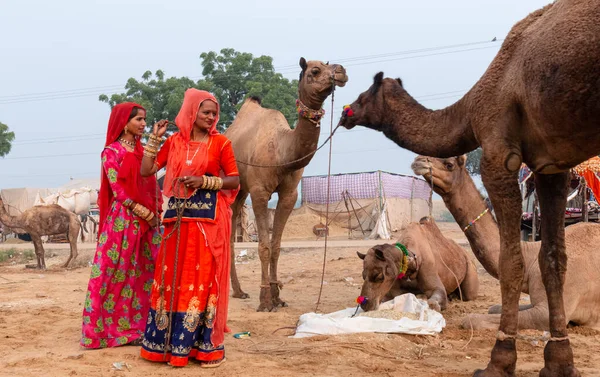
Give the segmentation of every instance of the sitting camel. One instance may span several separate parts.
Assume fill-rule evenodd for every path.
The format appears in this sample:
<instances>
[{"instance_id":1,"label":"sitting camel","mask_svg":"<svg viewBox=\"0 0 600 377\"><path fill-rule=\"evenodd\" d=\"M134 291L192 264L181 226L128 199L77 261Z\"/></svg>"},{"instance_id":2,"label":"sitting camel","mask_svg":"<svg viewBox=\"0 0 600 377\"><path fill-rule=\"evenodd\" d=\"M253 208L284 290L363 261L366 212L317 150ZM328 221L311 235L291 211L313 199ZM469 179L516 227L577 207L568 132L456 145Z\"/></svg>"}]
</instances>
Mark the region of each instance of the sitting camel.
<instances>
[{"instance_id":1,"label":"sitting camel","mask_svg":"<svg viewBox=\"0 0 600 377\"><path fill-rule=\"evenodd\" d=\"M34 245L35 253L37 257L37 269L46 269L44 254L45 252L42 243L41 236L48 235L66 234L70 244L70 255L63 267L68 267L69 263L77 258L77 239L80 229L82 230L82 241L83 239L83 229L77 215L57 205L39 206L35 206L26 210L19 216L12 216L5 210L3 200L0 198L0 221L6 226L30 234Z\"/></svg>"},{"instance_id":2,"label":"sitting camel","mask_svg":"<svg viewBox=\"0 0 600 377\"><path fill-rule=\"evenodd\" d=\"M418 156L411 166L415 174L422 175L430 185L433 176L433 190L440 195L466 236L476 257L491 276L498 278L498 263L500 252L500 236L497 223L487 209L485 203L465 167L466 156L442 159ZM565 322L592 327L600 329L600 316L597 309L600 304L600 255L597 251L597 246L600 242L600 225L591 223L579 223L565 228L566 251L569 263L564 282L564 294ZM518 324L520 329L531 329L548 330L549 315L547 298L538 261L541 242L520 242L525 263L525 273L521 291L530 295L531 305L520 306L518 314ZM463 321L463 327L469 327L472 322L473 328L498 328L500 321L501 305L492 306L487 315L474 314Z\"/></svg>"},{"instance_id":3,"label":"sitting camel","mask_svg":"<svg viewBox=\"0 0 600 377\"><path fill-rule=\"evenodd\" d=\"M475 265L469 259L463 249L457 244L443 235L432 218L424 217L417 223L410 223L402 230L399 239L401 244L386 244L374 246L365 254L357 252L358 256L364 260L363 275L364 282L358 302L363 310L368 311L377 309L381 301L385 301L407 292L416 294L423 293L427 296L429 306L433 309L439 311L444 310L447 305L447 296L452 293L458 291L459 296L466 301L474 300L477 296L479 285L478 277ZM405 261L409 265L402 273ZM403 247L405 247L407 258L404 258Z\"/></svg>"}]
</instances>

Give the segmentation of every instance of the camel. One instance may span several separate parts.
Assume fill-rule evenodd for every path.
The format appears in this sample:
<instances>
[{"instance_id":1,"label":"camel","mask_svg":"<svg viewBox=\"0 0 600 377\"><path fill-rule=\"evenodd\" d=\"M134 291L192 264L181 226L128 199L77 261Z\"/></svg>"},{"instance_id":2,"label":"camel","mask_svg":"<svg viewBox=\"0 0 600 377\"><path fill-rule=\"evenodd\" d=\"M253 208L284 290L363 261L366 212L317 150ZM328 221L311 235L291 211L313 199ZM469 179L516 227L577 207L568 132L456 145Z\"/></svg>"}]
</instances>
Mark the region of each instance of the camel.
<instances>
[{"instance_id":1,"label":"camel","mask_svg":"<svg viewBox=\"0 0 600 377\"><path fill-rule=\"evenodd\" d=\"M481 166L482 179L498 218L501 245L499 274L503 306L497 338L486 369L474 372L479 377L515 376L517 358L518 306L525 266L520 241L521 198L517 179L519 168L524 161L533 172L541 210L541 244L539 262L548 301L550 340L545 347L542 377L580 376L573 362L573 353L568 336L563 298L563 286L567 264L565 248L564 209L566 204L569 169L600 153L600 22L600 2L580 0L557 0L523 19L513 26L493 61L478 82L455 104L437 111L426 109L407 93L399 79L383 78L383 72L376 75L372 86L343 112L339 124L349 129L359 124L380 131L400 146L422 155L444 158L461 155L481 146L483 151Z\"/></svg>"},{"instance_id":2,"label":"camel","mask_svg":"<svg viewBox=\"0 0 600 377\"><path fill-rule=\"evenodd\" d=\"M330 95L336 86L343 87L348 79L344 68L340 65L323 63L319 61L307 61L301 57L300 62L301 71L299 81L297 106L299 118L295 128L291 129L283 115L278 111L261 107L260 102L256 97L246 99L232 124L225 133L232 143L240 175L240 190L232 207L232 229L235 229L236 220L248 195L250 195L255 216L259 242L258 250L261 263L261 285L259 311L274 311L279 306L288 306L278 295L282 285L278 278L277 266L280 253L281 238L285 225L297 199L297 187L301 179L304 167L310 162L316 150L320 132L320 120L324 112L321 107L326 98ZM278 193L278 202L274 216L272 236L269 241L269 219L267 209L268 202L274 192ZM231 279L234 298L249 298L243 291L238 280L234 263L231 263ZM234 232L231 234L231 254L234 261Z\"/></svg>"},{"instance_id":3,"label":"camel","mask_svg":"<svg viewBox=\"0 0 600 377\"><path fill-rule=\"evenodd\" d=\"M423 217L418 223L412 222L402 229L398 239L400 243L406 247L408 252L408 267L404 275L400 275L404 254L399 245L386 244L373 246L366 254L357 252L359 258L363 260L363 277L364 281L359 299L360 306L365 311L376 310L382 300L386 301L407 292L416 294L423 293L427 296L429 307L439 312L447 307L447 296L454 292L462 299L466 301L477 299L479 283L476 267L459 245L444 236L433 219L429 217Z\"/></svg>"},{"instance_id":4,"label":"camel","mask_svg":"<svg viewBox=\"0 0 600 377\"><path fill-rule=\"evenodd\" d=\"M30 234L33 242L36 256L38 269L46 269L45 260L45 252L42 243L41 236L48 235L66 234L70 244L70 255L63 267L68 267L69 263L77 258L77 239L81 228L82 234L82 242L84 230L79 220L77 215L57 205L34 206L26 210L19 216L13 216L9 215L5 208L2 199L0 199L0 221L6 226Z\"/></svg>"},{"instance_id":5,"label":"camel","mask_svg":"<svg viewBox=\"0 0 600 377\"><path fill-rule=\"evenodd\" d=\"M466 155L458 157L440 159L421 156L417 157L412 165L413 173L423 176L429 184L433 178L432 189L441 196L444 202L465 234L477 259L491 276L498 279L498 263L500 252L500 238L497 223L488 211L485 203L465 167ZM600 255L597 251L597 246L600 242L600 225L592 223L578 223L565 228L566 253L569 259L569 268L566 272L563 291L566 322L600 329L600 315L596 312L600 302ZM518 316L518 329L529 329L548 330L548 304L538 260L541 243L537 242L521 242L525 271L521 291L530 295L531 305L520 306ZM497 328L500 322L501 304L491 307L488 315L471 315L463 321L463 327L486 328ZM478 220L469 225L478 216Z\"/></svg>"},{"instance_id":6,"label":"camel","mask_svg":"<svg viewBox=\"0 0 600 377\"><path fill-rule=\"evenodd\" d=\"M98 222L92 215L86 214L80 214L79 217L80 221L82 225L82 229L88 229L87 222L90 221L91 223L92 229L91 233L95 235L97 235L98 227L99 226Z\"/></svg>"}]
</instances>

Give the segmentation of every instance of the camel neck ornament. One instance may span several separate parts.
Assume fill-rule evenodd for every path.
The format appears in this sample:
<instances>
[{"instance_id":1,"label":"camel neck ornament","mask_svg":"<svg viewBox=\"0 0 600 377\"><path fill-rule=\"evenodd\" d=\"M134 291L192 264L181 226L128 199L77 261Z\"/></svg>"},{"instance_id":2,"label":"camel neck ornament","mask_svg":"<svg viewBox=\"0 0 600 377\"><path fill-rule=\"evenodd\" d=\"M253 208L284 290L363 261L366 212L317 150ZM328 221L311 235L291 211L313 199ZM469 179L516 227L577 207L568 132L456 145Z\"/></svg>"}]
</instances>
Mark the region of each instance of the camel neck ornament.
<instances>
[{"instance_id":1,"label":"camel neck ornament","mask_svg":"<svg viewBox=\"0 0 600 377\"><path fill-rule=\"evenodd\" d=\"M487 213L489 212L489 208L487 208L473 220L468 223L463 229L463 232L465 232L471 227Z\"/></svg>"},{"instance_id":2,"label":"camel neck ornament","mask_svg":"<svg viewBox=\"0 0 600 377\"><path fill-rule=\"evenodd\" d=\"M326 111L322 108L318 110L311 109L304 104L300 99L296 99L296 108L298 115L308 120L314 124L318 127L320 127L320 122Z\"/></svg>"},{"instance_id":3,"label":"camel neck ornament","mask_svg":"<svg viewBox=\"0 0 600 377\"><path fill-rule=\"evenodd\" d=\"M398 269L399 270L397 278L399 280L405 277L407 272L409 263L408 256L408 251L406 247L402 244L398 242L395 245L396 248L402 251L402 257L399 264Z\"/></svg>"}]
</instances>

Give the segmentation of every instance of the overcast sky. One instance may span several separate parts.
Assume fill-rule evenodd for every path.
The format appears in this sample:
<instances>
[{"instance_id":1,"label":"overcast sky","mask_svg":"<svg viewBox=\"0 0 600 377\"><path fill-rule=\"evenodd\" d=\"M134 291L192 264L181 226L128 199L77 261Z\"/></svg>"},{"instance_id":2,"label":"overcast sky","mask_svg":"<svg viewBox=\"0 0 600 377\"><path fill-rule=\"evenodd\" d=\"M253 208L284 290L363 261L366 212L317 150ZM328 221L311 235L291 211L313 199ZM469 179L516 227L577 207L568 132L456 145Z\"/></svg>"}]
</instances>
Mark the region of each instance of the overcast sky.
<instances>
[{"instance_id":1,"label":"overcast sky","mask_svg":"<svg viewBox=\"0 0 600 377\"><path fill-rule=\"evenodd\" d=\"M426 106L435 109L450 105L469 89L483 73L499 49L501 41L516 22L550 1L542 0L368 1L344 0L271 1L123 0L106 1L58 0L51 1L0 0L0 119L17 135L11 153L0 161L0 188L25 187L59 187L72 178L99 176L100 158L110 110L108 105L98 101L98 94L121 92L128 77L140 78L144 71L162 69L169 76L201 77L200 53L225 48L273 57L276 69L289 78L297 78L299 58L343 63L347 70L349 83L335 92L334 125L338 120L342 105L349 103L370 86L374 74L381 70L389 77L401 77L407 90ZM333 138L332 173L358 172L380 170L411 175L410 165L415 155L398 147L379 133L358 127L351 131L339 130ZM319 151L305 170L305 175L327 174L328 146ZM323 132L329 131L331 102L327 101ZM416 54L405 52L424 49Z\"/></svg>"}]
</instances>

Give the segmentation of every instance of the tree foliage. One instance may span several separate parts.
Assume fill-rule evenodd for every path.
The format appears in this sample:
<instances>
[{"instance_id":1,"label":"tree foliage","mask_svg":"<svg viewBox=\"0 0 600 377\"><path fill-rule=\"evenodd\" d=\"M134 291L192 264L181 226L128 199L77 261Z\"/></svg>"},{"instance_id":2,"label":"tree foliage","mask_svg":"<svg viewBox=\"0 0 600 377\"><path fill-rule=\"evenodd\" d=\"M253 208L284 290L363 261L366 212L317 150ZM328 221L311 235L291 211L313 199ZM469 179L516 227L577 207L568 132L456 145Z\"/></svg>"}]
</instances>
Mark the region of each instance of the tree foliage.
<instances>
[{"instance_id":1,"label":"tree foliage","mask_svg":"<svg viewBox=\"0 0 600 377\"><path fill-rule=\"evenodd\" d=\"M9 131L9 127L6 125L0 122L0 157L4 157L10 152L12 147L12 143L15 138L14 132Z\"/></svg>"},{"instance_id":2,"label":"tree foliage","mask_svg":"<svg viewBox=\"0 0 600 377\"><path fill-rule=\"evenodd\" d=\"M482 154L482 149L480 148L475 149L477 150L472 151L467 154L466 167L467 171L472 175L480 175L480 166Z\"/></svg>"},{"instance_id":3,"label":"tree foliage","mask_svg":"<svg viewBox=\"0 0 600 377\"><path fill-rule=\"evenodd\" d=\"M295 103L298 80L288 80L274 70L272 58L268 56L253 57L250 53L237 52L233 49L223 49L218 53L211 51L200 54L203 78L196 81L186 77L175 77L165 78L164 72L159 70L154 73L146 71L140 81L130 77L125 86L126 92L109 96L104 94L100 95L99 100L108 103L111 107L122 102L131 101L139 103L147 109L147 122L149 127L162 118L174 121L182 103L185 90L195 88L212 92L220 102L221 108L218 129L223 132L233 121L245 98L252 96L261 97L263 106L281 111L291 125L296 118ZM174 131L172 126L168 132Z\"/></svg>"}]
</instances>

